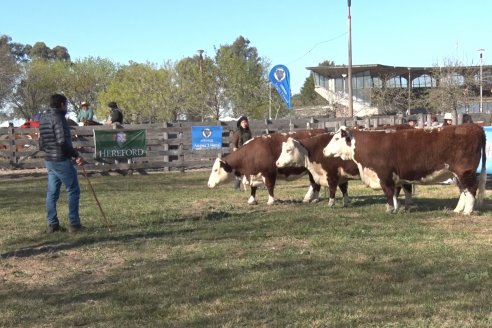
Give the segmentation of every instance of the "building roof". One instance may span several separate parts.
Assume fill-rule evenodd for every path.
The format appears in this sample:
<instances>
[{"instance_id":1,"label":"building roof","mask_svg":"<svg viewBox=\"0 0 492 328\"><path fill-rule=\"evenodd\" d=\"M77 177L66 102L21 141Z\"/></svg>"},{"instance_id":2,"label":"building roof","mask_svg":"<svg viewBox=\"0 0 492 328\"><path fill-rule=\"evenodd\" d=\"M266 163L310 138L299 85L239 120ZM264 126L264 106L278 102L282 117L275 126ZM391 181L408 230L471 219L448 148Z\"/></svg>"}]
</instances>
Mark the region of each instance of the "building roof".
<instances>
[{"instance_id":1,"label":"building roof","mask_svg":"<svg viewBox=\"0 0 492 328\"><path fill-rule=\"evenodd\" d=\"M424 75L431 75L434 70L438 69L438 67L412 67L392 66L377 64L370 64L366 65L352 65L352 74L362 73L360 72L370 71L370 76L401 76L408 77L410 72L411 79ZM348 65L336 66L326 66L308 67L306 68L325 77L332 78L338 78L344 76L341 74L348 74ZM455 70L462 73L469 71L479 70L479 66L458 66L452 68ZM482 68L485 71L492 72L492 65L483 65Z\"/></svg>"}]
</instances>

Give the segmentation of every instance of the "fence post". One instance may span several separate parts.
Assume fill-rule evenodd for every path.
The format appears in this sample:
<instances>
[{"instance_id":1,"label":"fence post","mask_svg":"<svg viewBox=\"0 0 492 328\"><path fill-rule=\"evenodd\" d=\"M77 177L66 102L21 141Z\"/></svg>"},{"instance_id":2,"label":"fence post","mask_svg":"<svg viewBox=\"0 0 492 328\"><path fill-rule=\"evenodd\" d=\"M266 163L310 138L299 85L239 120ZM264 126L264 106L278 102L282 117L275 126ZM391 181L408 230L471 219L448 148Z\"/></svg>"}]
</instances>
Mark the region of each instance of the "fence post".
<instances>
[{"instance_id":1,"label":"fence post","mask_svg":"<svg viewBox=\"0 0 492 328\"><path fill-rule=\"evenodd\" d=\"M169 149L169 140L168 142L169 136L169 135L166 129L163 133L163 141L164 151L163 162L165 163L169 163L169 157L168 153ZM170 169L171 168L167 165L165 165L164 169L165 171L169 171ZM167 122L164 122L163 125L164 128L168 127L168 126Z\"/></svg>"},{"instance_id":2,"label":"fence post","mask_svg":"<svg viewBox=\"0 0 492 328\"><path fill-rule=\"evenodd\" d=\"M420 128L424 128L424 114L422 113L417 114L418 118L417 119L418 124L417 127Z\"/></svg>"},{"instance_id":3,"label":"fence post","mask_svg":"<svg viewBox=\"0 0 492 328\"><path fill-rule=\"evenodd\" d=\"M10 158L9 160L11 168L15 168L15 165L17 161L16 158L17 158L16 154L15 135L15 129L12 124L11 127L9 124L8 134L9 146L9 150Z\"/></svg>"},{"instance_id":4,"label":"fence post","mask_svg":"<svg viewBox=\"0 0 492 328\"><path fill-rule=\"evenodd\" d=\"M457 123L455 124L459 125L463 124L463 113L458 113L457 116Z\"/></svg>"},{"instance_id":5,"label":"fence post","mask_svg":"<svg viewBox=\"0 0 492 328\"><path fill-rule=\"evenodd\" d=\"M180 139L179 147L178 147L180 159L181 167L180 171L183 173L185 172L184 161L184 152L183 137L183 133L181 130L178 134L178 139Z\"/></svg>"}]
</instances>

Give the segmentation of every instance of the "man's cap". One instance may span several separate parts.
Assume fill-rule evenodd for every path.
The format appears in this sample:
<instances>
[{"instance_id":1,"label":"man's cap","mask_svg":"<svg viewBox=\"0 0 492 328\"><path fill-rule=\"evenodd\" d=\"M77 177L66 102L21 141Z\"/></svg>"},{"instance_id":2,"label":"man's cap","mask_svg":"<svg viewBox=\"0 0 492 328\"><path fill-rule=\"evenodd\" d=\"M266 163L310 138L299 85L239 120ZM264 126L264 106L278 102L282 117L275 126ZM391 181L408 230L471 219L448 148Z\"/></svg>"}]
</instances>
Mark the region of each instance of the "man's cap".
<instances>
[{"instance_id":1,"label":"man's cap","mask_svg":"<svg viewBox=\"0 0 492 328\"><path fill-rule=\"evenodd\" d=\"M244 116L240 116L237 122L237 127L239 127L242 121L248 121L248 118L247 117L243 115Z\"/></svg>"},{"instance_id":2,"label":"man's cap","mask_svg":"<svg viewBox=\"0 0 492 328\"><path fill-rule=\"evenodd\" d=\"M81 102L81 107L85 107L83 106L89 107L89 103L85 101Z\"/></svg>"},{"instance_id":3,"label":"man's cap","mask_svg":"<svg viewBox=\"0 0 492 328\"><path fill-rule=\"evenodd\" d=\"M448 112L446 114L445 112L444 119L445 120L452 120L453 118L452 113Z\"/></svg>"},{"instance_id":4,"label":"man's cap","mask_svg":"<svg viewBox=\"0 0 492 328\"><path fill-rule=\"evenodd\" d=\"M117 109L118 107L116 102L112 101L113 102L109 102L107 106L112 109Z\"/></svg>"}]
</instances>

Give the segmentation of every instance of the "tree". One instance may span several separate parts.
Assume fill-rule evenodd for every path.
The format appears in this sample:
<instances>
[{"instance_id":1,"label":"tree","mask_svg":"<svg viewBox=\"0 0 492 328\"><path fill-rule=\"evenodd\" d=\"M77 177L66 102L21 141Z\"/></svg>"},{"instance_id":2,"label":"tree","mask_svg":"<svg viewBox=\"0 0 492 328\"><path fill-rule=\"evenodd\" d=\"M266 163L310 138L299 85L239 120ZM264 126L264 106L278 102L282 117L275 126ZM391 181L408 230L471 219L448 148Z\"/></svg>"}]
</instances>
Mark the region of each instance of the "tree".
<instances>
[{"instance_id":1,"label":"tree","mask_svg":"<svg viewBox=\"0 0 492 328\"><path fill-rule=\"evenodd\" d=\"M256 47L250 47L250 41L241 36L236 39L232 45L224 45L216 50L216 62L218 69L220 84L224 94L222 106L230 111L231 115L236 116L243 114L257 118L265 117L268 107L269 85L267 78L267 72L268 63L258 55Z\"/></svg>"},{"instance_id":2,"label":"tree","mask_svg":"<svg viewBox=\"0 0 492 328\"><path fill-rule=\"evenodd\" d=\"M399 85L392 85L388 82L395 78L394 76L389 76L383 75L379 77L380 85L375 85L371 88L366 91L370 93L371 105L378 108L380 114L394 114L398 112L405 112L408 107L408 88L403 88Z\"/></svg>"},{"instance_id":3,"label":"tree","mask_svg":"<svg viewBox=\"0 0 492 328\"><path fill-rule=\"evenodd\" d=\"M36 42L29 51L28 54L32 59L59 60L63 60L70 61L70 56L67 49L61 46L57 46L52 49L47 46L44 42Z\"/></svg>"},{"instance_id":4,"label":"tree","mask_svg":"<svg viewBox=\"0 0 492 328\"><path fill-rule=\"evenodd\" d=\"M177 89L182 106L183 112L187 119L194 120L218 120L223 113L223 94L218 77L218 69L212 58L200 54L193 57L189 57L179 61L176 65L176 81Z\"/></svg>"},{"instance_id":5,"label":"tree","mask_svg":"<svg viewBox=\"0 0 492 328\"><path fill-rule=\"evenodd\" d=\"M66 74L63 79L63 90L74 110L78 114L81 101L88 101L91 105L93 109L99 106L98 99L98 94L106 90L114 78L119 67L108 59L88 57L76 61L67 66Z\"/></svg>"},{"instance_id":6,"label":"tree","mask_svg":"<svg viewBox=\"0 0 492 328\"><path fill-rule=\"evenodd\" d=\"M102 91L99 95L99 102L101 105L96 112L103 117L107 115L106 104L111 101L116 101L119 107L123 108L126 122L135 121L151 123L176 120L175 107L171 100L173 91L172 82L173 73L164 67L157 68L155 64L148 63L142 64L131 62L129 65L123 66L119 69L114 79L106 91Z\"/></svg>"},{"instance_id":7,"label":"tree","mask_svg":"<svg viewBox=\"0 0 492 328\"><path fill-rule=\"evenodd\" d=\"M466 69L458 60L445 60L443 67L436 64L432 72L432 76L437 82L436 87L429 89L427 96L429 105L432 111L448 112L462 108L468 108L472 102L474 96L478 94L479 83L478 78L478 68L475 70Z\"/></svg>"},{"instance_id":8,"label":"tree","mask_svg":"<svg viewBox=\"0 0 492 328\"><path fill-rule=\"evenodd\" d=\"M315 106L324 105L328 102L315 91L315 87L314 78L312 73L305 81L302 87L301 86L299 101L300 99L300 106Z\"/></svg>"},{"instance_id":9,"label":"tree","mask_svg":"<svg viewBox=\"0 0 492 328\"><path fill-rule=\"evenodd\" d=\"M16 62L15 57L11 52L10 48L7 42L3 42L0 39L0 108L3 107L8 97L10 97L14 89L15 84L17 78L20 73L20 68Z\"/></svg>"},{"instance_id":10,"label":"tree","mask_svg":"<svg viewBox=\"0 0 492 328\"><path fill-rule=\"evenodd\" d=\"M15 92L10 100L13 105L14 115L16 117L30 118L35 114L44 110L49 107L49 97L54 93L63 93L63 79L66 74L67 67L71 63L59 61L49 61L41 59L37 59L22 65L21 81L17 86Z\"/></svg>"}]
</instances>

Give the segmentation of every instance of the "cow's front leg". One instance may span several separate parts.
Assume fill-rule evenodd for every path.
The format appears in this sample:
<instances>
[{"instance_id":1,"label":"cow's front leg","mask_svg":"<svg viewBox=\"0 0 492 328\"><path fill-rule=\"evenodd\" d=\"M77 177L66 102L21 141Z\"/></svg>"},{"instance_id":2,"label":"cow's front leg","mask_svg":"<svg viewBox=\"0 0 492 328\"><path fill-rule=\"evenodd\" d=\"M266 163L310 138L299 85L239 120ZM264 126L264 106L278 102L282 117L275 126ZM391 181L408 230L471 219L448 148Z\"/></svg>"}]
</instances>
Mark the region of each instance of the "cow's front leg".
<instances>
[{"instance_id":1,"label":"cow's front leg","mask_svg":"<svg viewBox=\"0 0 492 328\"><path fill-rule=\"evenodd\" d=\"M257 187L255 187L251 186L251 191L250 198L248 200L248 204L252 205L256 205L257 204L256 195Z\"/></svg>"},{"instance_id":2,"label":"cow's front leg","mask_svg":"<svg viewBox=\"0 0 492 328\"><path fill-rule=\"evenodd\" d=\"M381 180L381 187L385 194L387 199L386 210L387 213L396 213L398 210L398 201L397 196L395 191L395 187L394 183L389 182L385 183Z\"/></svg>"},{"instance_id":3,"label":"cow's front leg","mask_svg":"<svg viewBox=\"0 0 492 328\"><path fill-rule=\"evenodd\" d=\"M276 201L274 197L274 189L276 178L277 177L272 177L274 178L266 179L265 180L265 184L269 195L268 198L267 205L273 205L275 202Z\"/></svg>"},{"instance_id":4,"label":"cow's front leg","mask_svg":"<svg viewBox=\"0 0 492 328\"><path fill-rule=\"evenodd\" d=\"M321 186L320 185L315 183L316 182L311 182L310 186L308 190L303 199L303 202L306 203L315 203L319 201L319 194Z\"/></svg>"},{"instance_id":5,"label":"cow's front leg","mask_svg":"<svg viewBox=\"0 0 492 328\"><path fill-rule=\"evenodd\" d=\"M343 205L344 207L349 205L351 202L351 201L348 195L348 181L340 184L339 183L339 188L342 193L343 201Z\"/></svg>"}]
</instances>

